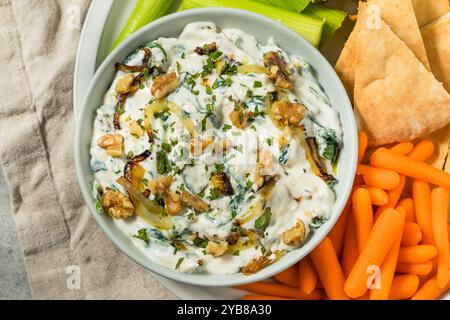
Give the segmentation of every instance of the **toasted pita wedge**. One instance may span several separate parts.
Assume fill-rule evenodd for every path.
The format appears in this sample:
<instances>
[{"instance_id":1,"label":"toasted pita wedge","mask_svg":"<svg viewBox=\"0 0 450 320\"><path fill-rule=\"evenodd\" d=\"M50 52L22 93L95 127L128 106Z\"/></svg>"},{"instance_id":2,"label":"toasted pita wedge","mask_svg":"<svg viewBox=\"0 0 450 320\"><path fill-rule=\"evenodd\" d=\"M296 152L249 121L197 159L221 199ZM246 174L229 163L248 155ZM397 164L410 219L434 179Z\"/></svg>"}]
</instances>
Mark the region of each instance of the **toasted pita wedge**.
<instances>
[{"instance_id":1,"label":"toasted pita wedge","mask_svg":"<svg viewBox=\"0 0 450 320\"><path fill-rule=\"evenodd\" d=\"M380 11L381 17L390 27L393 31L414 53L419 60L429 69L430 69L426 52L415 15L413 6L410 0L368 0L368 6L378 6Z\"/></svg>"},{"instance_id":2,"label":"toasted pita wedge","mask_svg":"<svg viewBox=\"0 0 450 320\"><path fill-rule=\"evenodd\" d=\"M431 69L436 78L443 83L447 91L450 92L450 16L426 27L422 30L422 34L426 47L427 53L429 57Z\"/></svg>"},{"instance_id":3,"label":"toasted pita wedge","mask_svg":"<svg viewBox=\"0 0 450 320\"><path fill-rule=\"evenodd\" d=\"M436 148L434 153L428 163L439 169L444 170L450 173L450 124L445 127L423 138L428 139L435 143Z\"/></svg>"},{"instance_id":4,"label":"toasted pita wedge","mask_svg":"<svg viewBox=\"0 0 450 320\"><path fill-rule=\"evenodd\" d=\"M353 100L354 89L355 77L356 55L356 30L357 26L355 26L346 43L336 64L335 68L336 72L340 78L345 88L350 99Z\"/></svg>"},{"instance_id":5,"label":"toasted pita wedge","mask_svg":"<svg viewBox=\"0 0 450 320\"><path fill-rule=\"evenodd\" d=\"M355 103L361 117L361 123L369 138L369 144L373 146L400 141L408 141L420 136L424 136L442 128L450 122L450 96L445 89L423 65L409 48L400 40L383 20L379 20L377 24L372 23L372 17L364 7L361 11L361 23L358 30L357 43L357 64L355 72Z\"/></svg>"},{"instance_id":6,"label":"toasted pita wedge","mask_svg":"<svg viewBox=\"0 0 450 320\"><path fill-rule=\"evenodd\" d=\"M415 54L420 61L429 69L430 68L425 48L415 16L411 0L371 0L367 3L373 6L373 14L379 14L384 21L389 25L397 36L406 43L406 44ZM346 43L336 64L335 68L345 87L349 96L353 98L354 86L354 76L356 60L356 35L358 27L358 22L354 29ZM360 14L358 14L358 21L360 20Z\"/></svg>"},{"instance_id":7,"label":"toasted pita wedge","mask_svg":"<svg viewBox=\"0 0 450 320\"><path fill-rule=\"evenodd\" d=\"M440 17L444 15L450 11L449 2L448 0L412 0L412 2L417 20L420 28L421 28L434 21Z\"/></svg>"}]
</instances>

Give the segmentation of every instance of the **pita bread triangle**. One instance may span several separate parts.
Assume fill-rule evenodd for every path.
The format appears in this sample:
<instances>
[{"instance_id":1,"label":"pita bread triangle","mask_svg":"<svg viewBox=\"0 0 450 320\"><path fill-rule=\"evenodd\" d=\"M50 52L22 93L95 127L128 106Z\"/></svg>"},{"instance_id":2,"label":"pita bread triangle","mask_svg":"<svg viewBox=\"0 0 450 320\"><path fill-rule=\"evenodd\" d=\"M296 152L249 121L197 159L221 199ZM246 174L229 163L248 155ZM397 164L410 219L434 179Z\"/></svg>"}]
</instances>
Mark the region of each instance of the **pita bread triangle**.
<instances>
[{"instance_id":1,"label":"pita bread triangle","mask_svg":"<svg viewBox=\"0 0 450 320\"><path fill-rule=\"evenodd\" d=\"M357 63L355 73L355 103L361 117L361 123L369 138L369 144L372 146L401 141L407 141L430 133L441 128L450 123L450 96L444 88L423 65L409 48L394 33L386 23L369 12L365 3L361 7L360 23L357 36L357 46L365 50L357 50Z\"/></svg>"},{"instance_id":2,"label":"pita bread triangle","mask_svg":"<svg viewBox=\"0 0 450 320\"><path fill-rule=\"evenodd\" d=\"M445 14L450 11L450 6L448 0L412 0L412 2L417 20L420 28L421 28L432 22Z\"/></svg>"},{"instance_id":3,"label":"pita bread triangle","mask_svg":"<svg viewBox=\"0 0 450 320\"><path fill-rule=\"evenodd\" d=\"M424 40L432 71L438 80L442 82L447 91L450 92L450 14L446 15L446 16L422 29L422 35Z\"/></svg>"},{"instance_id":4,"label":"pita bread triangle","mask_svg":"<svg viewBox=\"0 0 450 320\"><path fill-rule=\"evenodd\" d=\"M370 0L367 4L375 6L382 18L392 29L397 36L406 43L406 44L415 54L422 63L429 69L430 69L426 51L416 19L411 0ZM346 89L349 96L353 98L354 82L354 75L356 63L356 34L358 31L358 22L354 29L348 39L335 66L336 71L340 77ZM360 1L359 13L361 10L361 6L366 4ZM358 14L358 21L360 20L360 14Z\"/></svg>"}]
</instances>

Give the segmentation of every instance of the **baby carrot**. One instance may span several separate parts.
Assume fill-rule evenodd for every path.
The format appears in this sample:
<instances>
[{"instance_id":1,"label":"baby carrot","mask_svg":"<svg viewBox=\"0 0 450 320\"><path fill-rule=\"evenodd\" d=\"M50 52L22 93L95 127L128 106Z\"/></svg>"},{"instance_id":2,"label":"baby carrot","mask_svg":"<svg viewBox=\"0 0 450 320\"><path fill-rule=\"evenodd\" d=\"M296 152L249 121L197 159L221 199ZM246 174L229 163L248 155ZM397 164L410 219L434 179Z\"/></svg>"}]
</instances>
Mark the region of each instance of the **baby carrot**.
<instances>
[{"instance_id":1,"label":"baby carrot","mask_svg":"<svg viewBox=\"0 0 450 320\"><path fill-rule=\"evenodd\" d=\"M345 300L349 299L344 290L344 286L345 278L330 239L326 236L322 241L310 254L311 259L320 280L329 299L334 300Z\"/></svg>"},{"instance_id":2,"label":"baby carrot","mask_svg":"<svg viewBox=\"0 0 450 320\"><path fill-rule=\"evenodd\" d=\"M437 250L435 246L431 245L416 245L414 246L405 246L400 248L398 259L398 262L403 263L422 263L426 262L431 259L437 255Z\"/></svg>"},{"instance_id":3,"label":"baby carrot","mask_svg":"<svg viewBox=\"0 0 450 320\"><path fill-rule=\"evenodd\" d=\"M341 256L344 240L345 231L348 218L349 215L351 211L351 200L349 199L340 216L338 220L329 233L328 236L332 242L337 256L339 257Z\"/></svg>"},{"instance_id":4,"label":"baby carrot","mask_svg":"<svg viewBox=\"0 0 450 320\"><path fill-rule=\"evenodd\" d=\"M447 225L448 236L450 239L450 224Z\"/></svg>"},{"instance_id":5,"label":"baby carrot","mask_svg":"<svg viewBox=\"0 0 450 320\"><path fill-rule=\"evenodd\" d=\"M422 233L423 237L422 244L433 244L434 240L431 217L431 192L429 184L426 182L418 180L414 180L412 185L412 189L413 197L415 208L416 219L421 228Z\"/></svg>"},{"instance_id":6,"label":"baby carrot","mask_svg":"<svg viewBox=\"0 0 450 320\"><path fill-rule=\"evenodd\" d=\"M345 284L345 291L350 297L355 298L363 295L368 290L367 281L368 280L367 273L369 267L374 266L380 266L390 249L395 240L401 232L402 228L402 217L395 209L388 209L383 212L375 223L373 228L366 243L349 275Z\"/></svg>"},{"instance_id":7,"label":"baby carrot","mask_svg":"<svg viewBox=\"0 0 450 320\"><path fill-rule=\"evenodd\" d=\"M389 294L389 299L394 300L402 300L407 299L413 296L416 292L418 288L420 283L418 275L409 274L405 274L407 275L402 275L394 277L392 284L391 290Z\"/></svg>"},{"instance_id":8,"label":"baby carrot","mask_svg":"<svg viewBox=\"0 0 450 320\"><path fill-rule=\"evenodd\" d=\"M381 212L382 212L389 208L394 208L396 207L404 188L406 179L405 176L401 175L400 178L400 182L397 187L392 190L387 191L388 197L388 201L385 205L381 206L378 207L375 214L375 220L380 216Z\"/></svg>"},{"instance_id":9,"label":"baby carrot","mask_svg":"<svg viewBox=\"0 0 450 320\"><path fill-rule=\"evenodd\" d=\"M366 165L358 165L357 170L357 174L362 174L365 182L368 186L372 186L381 188L385 190L391 190L398 186L399 182L400 182L400 178L399 174L393 171L374 167Z\"/></svg>"},{"instance_id":10,"label":"baby carrot","mask_svg":"<svg viewBox=\"0 0 450 320\"><path fill-rule=\"evenodd\" d=\"M313 265L310 257L308 256L299 261L298 270L299 289L308 294L309 294L316 288L317 284L317 275Z\"/></svg>"},{"instance_id":11,"label":"baby carrot","mask_svg":"<svg viewBox=\"0 0 450 320\"><path fill-rule=\"evenodd\" d=\"M419 161L424 162L430 158L434 152L435 146L433 142L429 140L422 140L416 145L412 151L408 156L412 159Z\"/></svg>"},{"instance_id":12,"label":"baby carrot","mask_svg":"<svg viewBox=\"0 0 450 320\"><path fill-rule=\"evenodd\" d=\"M353 210L353 214L355 221L356 233L358 245L358 249L360 253L365 244L373 226L373 216L371 200L370 195L368 190L364 188L357 188L353 194L352 199Z\"/></svg>"},{"instance_id":13,"label":"baby carrot","mask_svg":"<svg viewBox=\"0 0 450 320\"><path fill-rule=\"evenodd\" d=\"M366 134L366 133L361 131L361 132L358 133L358 163L362 163L361 162L364 156L367 146L368 142L368 138Z\"/></svg>"},{"instance_id":14,"label":"baby carrot","mask_svg":"<svg viewBox=\"0 0 450 320\"><path fill-rule=\"evenodd\" d=\"M422 234L420 226L417 223L406 221L404 225L401 244L404 246L418 245L422 239Z\"/></svg>"},{"instance_id":15,"label":"baby carrot","mask_svg":"<svg viewBox=\"0 0 450 320\"><path fill-rule=\"evenodd\" d=\"M424 276L428 275L432 272L433 266L432 261L426 261L428 262L420 263L398 263L396 267L396 272L400 273L413 274Z\"/></svg>"},{"instance_id":16,"label":"baby carrot","mask_svg":"<svg viewBox=\"0 0 450 320\"><path fill-rule=\"evenodd\" d=\"M400 155L392 151L385 148L378 148L371 156L370 161L371 165L375 167L391 170L403 175L417 179L423 180L437 185L450 190L450 174L425 163L418 161L406 156Z\"/></svg>"},{"instance_id":17,"label":"baby carrot","mask_svg":"<svg viewBox=\"0 0 450 320\"><path fill-rule=\"evenodd\" d=\"M370 300L387 300L389 297L395 272L400 247L402 236L402 232L398 233L398 234L381 265L380 270L381 270L379 282L379 286L374 288L370 292ZM403 228L406 214L404 208L400 207L396 210L401 216L401 228Z\"/></svg>"},{"instance_id":18,"label":"baby carrot","mask_svg":"<svg viewBox=\"0 0 450 320\"><path fill-rule=\"evenodd\" d=\"M276 296L264 295L245 295L239 299L244 300L293 300L289 298L280 297Z\"/></svg>"},{"instance_id":19,"label":"baby carrot","mask_svg":"<svg viewBox=\"0 0 450 320\"><path fill-rule=\"evenodd\" d=\"M438 251L437 264L437 278L438 286L442 288L449 282L450 276L450 259L449 240L447 227L448 215L448 191L442 188L436 188L431 192L432 222L434 242Z\"/></svg>"},{"instance_id":20,"label":"baby carrot","mask_svg":"<svg viewBox=\"0 0 450 320\"><path fill-rule=\"evenodd\" d=\"M236 286L235 288L251 292L262 295L276 296L288 298L302 299L307 300L312 300L321 299L323 294L318 290L314 290L311 294L307 294L301 291L300 289L289 286L283 284L279 284L264 282L256 282L244 285Z\"/></svg>"},{"instance_id":21,"label":"baby carrot","mask_svg":"<svg viewBox=\"0 0 450 320\"><path fill-rule=\"evenodd\" d=\"M388 202L388 194L383 189L376 187L371 187L369 186L365 188L369 191L371 201L373 205L379 205L377 206L384 205Z\"/></svg>"},{"instance_id":22,"label":"baby carrot","mask_svg":"<svg viewBox=\"0 0 450 320\"><path fill-rule=\"evenodd\" d=\"M397 144L390 148L390 150L403 155L408 155L414 148L414 144L410 142L401 142Z\"/></svg>"},{"instance_id":23,"label":"baby carrot","mask_svg":"<svg viewBox=\"0 0 450 320\"><path fill-rule=\"evenodd\" d=\"M343 252L341 262L342 268L345 276L348 277L359 255L359 252L357 244L356 232L355 227L354 216L351 214L348 219L344 242Z\"/></svg>"},{"instance_id":24,"label":"baby carrot","mask_svg":"<svg viewBox=\"0 0 450 320\"><path fill-rule=\"evenodd\" d=\"M297 264L294 265L273 276L274 279L283 284L288 285L294 287L298 287L298 268Z\"/></svg>"},{"instance_id":25,"label":"baby carrot","mask_svg":"<svg viewBox=\"0 0 450 320\"><path fill-rule=\"evenodd\" d=\"M423 284L418 290L415 295L410 299L415 300L431 300L439 298L445 292L450 289L450 282L449 282L442 288L438 286L437 276L434 276Z\"/></svg>"},{"instance_id":26,"label":"baby carrot","mask_svg":"<svg viewBox=\"0 0 450 320\"><path fill-rule=\"evenodd\" d=\"M398 202L398 205L403 207L406 211L406 221L411 222L416 222L414 208L414 204L412 199L410 198L404 198Z\"/></svg>"}]
</instances>

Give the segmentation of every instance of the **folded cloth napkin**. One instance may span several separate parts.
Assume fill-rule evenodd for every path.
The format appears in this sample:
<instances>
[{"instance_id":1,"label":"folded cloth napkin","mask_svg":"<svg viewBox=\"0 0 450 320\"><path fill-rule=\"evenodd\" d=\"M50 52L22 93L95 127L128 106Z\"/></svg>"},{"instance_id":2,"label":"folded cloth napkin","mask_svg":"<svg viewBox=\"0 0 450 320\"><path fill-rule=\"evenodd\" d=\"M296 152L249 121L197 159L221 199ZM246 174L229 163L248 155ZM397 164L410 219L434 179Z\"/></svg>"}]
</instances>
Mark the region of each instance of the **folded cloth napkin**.
<instances>
[{"instance_id":1,"label":"folded cloth napkin","mask_svg":"<svg viewBox=\"0 0 450 320\"><path fill-rule=\"evenodd\" d=\"M76 179L73 150L74 136L74 120L72 100L72 82L75 56L81 27L90 2L81 0L0 0L0 80L0 157L11 190L12 206L18 230L31 289L35 299L167 299L176 297L157 282L151 274L121 253L106 237L94 221L85 205Z\"/></svg>"}]
</instances>

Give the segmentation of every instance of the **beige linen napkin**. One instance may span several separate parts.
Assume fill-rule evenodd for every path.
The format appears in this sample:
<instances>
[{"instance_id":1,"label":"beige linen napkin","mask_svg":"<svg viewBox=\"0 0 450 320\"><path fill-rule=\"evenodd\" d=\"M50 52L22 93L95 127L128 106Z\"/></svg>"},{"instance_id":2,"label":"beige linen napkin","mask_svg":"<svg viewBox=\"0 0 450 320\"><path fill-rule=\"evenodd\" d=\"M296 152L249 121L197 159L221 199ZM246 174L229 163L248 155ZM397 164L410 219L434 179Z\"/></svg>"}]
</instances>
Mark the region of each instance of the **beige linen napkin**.
<instances>
[{"instance_id":1,"label":"beige linen napkin","mask_svg":"<svg viewBox=\"0 0 450 320\"><path fill-rule=\"evenodd\" d=\"M12 194L12 207L18 229L33 297L39 299L159 299L176 298L173 294L159 284L148 272L121 253L106 237L94 221L85 205L75 176L73 151L74 131L72 96L72 82L75 57L81 25L89 5L88 0L0 0L0 136L0 156Z\"/></svg>"}]
</instances>

